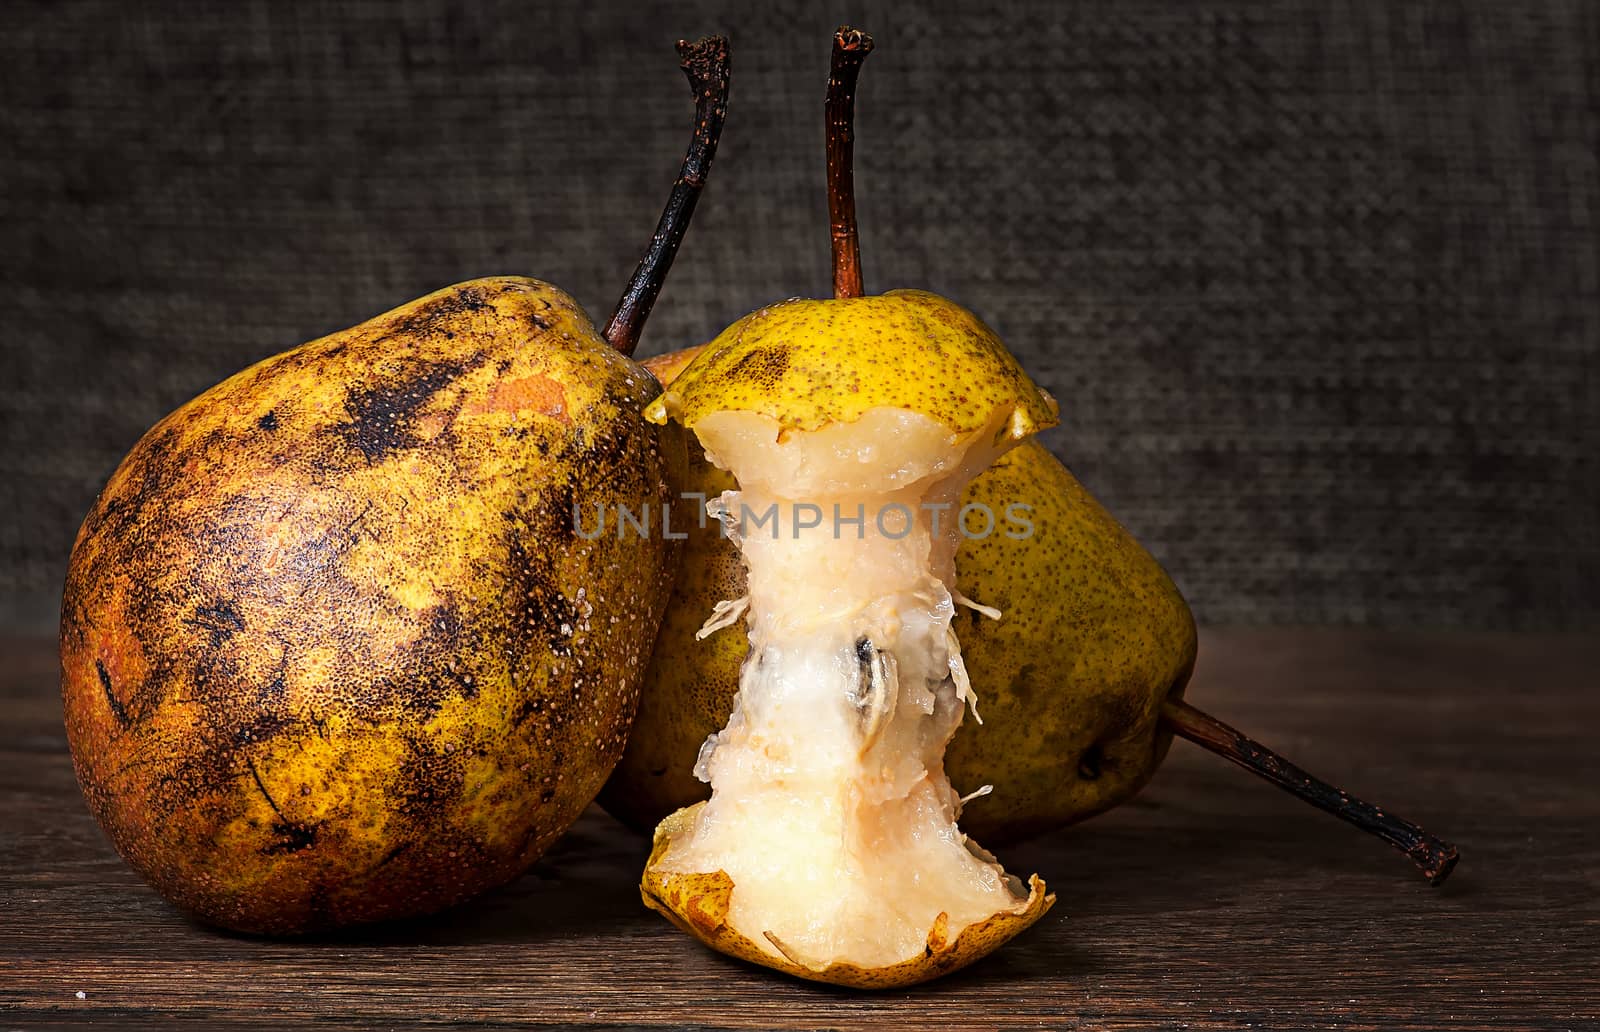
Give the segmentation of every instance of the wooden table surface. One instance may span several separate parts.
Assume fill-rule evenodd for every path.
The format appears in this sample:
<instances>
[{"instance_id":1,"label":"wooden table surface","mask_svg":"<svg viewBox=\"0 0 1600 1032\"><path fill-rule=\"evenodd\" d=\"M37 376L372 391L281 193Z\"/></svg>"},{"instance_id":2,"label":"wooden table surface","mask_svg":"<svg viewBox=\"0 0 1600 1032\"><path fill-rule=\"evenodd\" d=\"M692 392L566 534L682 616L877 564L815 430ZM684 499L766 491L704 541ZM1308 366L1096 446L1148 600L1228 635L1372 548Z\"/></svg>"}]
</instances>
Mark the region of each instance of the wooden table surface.
<instances>
[{"instance_id":1,"label":"wooden table surface","mask_svg":"<svg viewBox=\"0 0 1600 1032\"><path fill-rule=\"evenodd\" d=\"M187 922L125 868L87 814L75 787L60 722L53 641L0 637L0 1028L108 1024L283 1027L293 1020L336 1027L447 1024L658 1027L1077 1028L1600 1029L1600 642L1589 638L1277 630L1206 632L1190 698L1326 776L1460 844L1463 861L1446 886L1430 889L1400 855L1181 741L1140 800L1086 824L1001 852L1011 871L1043 873L1060 899L1039 926L989 959L940 982L876 996L803 984L711 954L641 907L635 886L647 846L596 809L519 883L436 918L310 941L263 941L220 934Z\"/></svg>"}]
</instances>

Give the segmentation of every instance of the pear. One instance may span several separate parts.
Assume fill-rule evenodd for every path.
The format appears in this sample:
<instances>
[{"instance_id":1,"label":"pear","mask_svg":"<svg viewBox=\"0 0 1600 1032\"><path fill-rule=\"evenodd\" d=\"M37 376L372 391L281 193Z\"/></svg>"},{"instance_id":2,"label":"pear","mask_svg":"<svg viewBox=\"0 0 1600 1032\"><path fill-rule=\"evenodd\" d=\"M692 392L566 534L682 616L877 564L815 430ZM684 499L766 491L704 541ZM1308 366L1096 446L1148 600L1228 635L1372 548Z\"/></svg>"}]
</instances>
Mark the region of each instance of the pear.
<instances>
[{"instance_id":1,"label":"pear","mask_svg":"<svg viewBox=\"0 0 1600 1032\"><path fill-rule=\"evenodd\" d=\"M692 429L711 462L733 474L738 486L715 501L746 563L747 591L706 626L744 616L750 645L732 715L701 755L696 769L711 783L711 799L664 821L641 887L646 902L717 949L808 978L867 988L907 984L953 970L986 954L1043 916L1054 900L1035 876L1025 887L958 830L961 799L943 773L943 752L973 699L953 621L962 597L951 591L959 529L947 513L973 475L1018 442L1055 421L1055 403L1029 381L989 328L952 302L921 291L892 291L881 296L787 301L759 310L722 332L645 413Z\"/></svg>"},{"instance_id":2,"label":"pear","mask_svg":"<svg viewBox=\"0 0 1600 1032\"><path fill-rule=\"evenodd\" d=\"M682 234L712 156L726 106L727 41L716 37L678 47L697 100L696 135L652 245L604 338L570 295L540 280L505 276L462 283L261 362L217 385L155 424L116 470L78 532L65 585L60 642L66 730L80 784L92 811L123 857L166 898L206 922L249 933L296 933L436 911L520 875L591 801L620 755L676 561L671 540L660 534L586 534L578 513L662 512L681 473L682 440L645 423L641 411L659 387L627 356Z\"/></svg>"},{"instance_id":3,"label":"pear","mask_svg":"<svg viewBox=\"0 0 1600 1032\"><path fill-rule=\"evenodd\" d=\"M707 518L703 503L737 487L732 475L712 465L701 448L690 441L679 495L700 505L673 524L675 532L682 534L680 563L646 669L634 722L623 755L598 799L608 812L636 830L647 834L670 813L710 797L710 788L692 771L701 745L727 723L738 688L739 669L749 649L739 623L702 636L698 633L718 603L746 595L746 577L737 546L723 533L721 523ZM670 386L678 373L704 348L696 347L644 360L644 365L663 386Z\"/></svg>"},{"instance_id":4,"label":"pear","mask_svg":"<svg viewBox=\"0 0 1600 1032\"><path fill-rule=\"evenodd\" d=\"M705 631L744 620L749 643L731 716L701 752L694 771L711 785L711 797L663 820L641 882L642 900L693 936L719 951L804 978L861 988L907 985L955 970L989 953L1042 917L1055 901L1035 875L1026 885L958 830L962 801L943 771L944 750L974 700L953 622L962 597L952 590L959 526L947 513L974 475L1057 417L1054 401L1032 383L988 327L954 302L919 290L862 297L857 254L854 277L836 278L835 299L778 302L740 319L703 350L645 412L652 421L680 423L695 434L709 462L737 481L708 507L728 529L744 560L747 591L718 605ZM872 41L843 28L836 34L829 94L830 157L847 169L849 153L835 154L837 127L846 126L855 74Z\"/></svg>"},{"instance_id":5,"label":"pear","mask_svg":"<svg viewBox=\"0 0 1600 1032\"><path fill-rule=\"evenodd\" d=\"M662 357L651 365L669 389L649 411L690 425L704 450L689 457L691 483L735 529L730 543L713 528L692 528L628 750L601 801L635 825L682 805L661 822L641 888L646 903L713 948L800 976L861 987L898 985L934 976L982 956L1036 917L1037 899L994 867L991 880L1014 891L986 916L941 857L908 849L908 842L962 842L975 858L988 859L954 823L1010 837L1059 826L1104 810L1134 794L1158 768L1176 732L1402 849L1434 885L1454 868L1455 847L1331 786L1181 700L1197 651L1193 616L1165 572L1050 454L1031 440L1015 441L961 490L983 451L959 436L1012 377L973 359L1004 351L990 331L950 303L916 291L863 299L849 178L849 105L833 102L854 83L850 33L840 30L829 94L829 167L836 301L777 304L738 322L709 346ZM891 543L771 544L747 514L750 495L816 502L958 497L980 515L1022 505L1030 533L942 536L918 522L920 568ZM885 753L910 699L948 708L947 692L905 674L939 670L936 626L946 600L968 610L947 623L943 655L958 695L981 704L982 724L924 723ZM915 953L930 894L951 900ZM861 630L852 681L848 634L828 634L833 623ZM778 537L802 540L800 519L773 528ZM906 569L939 582L907 588ZM913 418L933 416L947 440ZM920 796L894 794L915 781Z\"/></svg>"},{"instance_id":6,"label":"pear","mask_svg":"<svg viewBox=\"0 0 1600 1032\"><path fill-rule=\"evenodd\" d=\"M1165 756L1172 734L1160 721L1163 702L1182 696L1195 661L1198 640L1191 612L1167 573L1048 450L1029 441L1004 456L973 485L968 503L996 513L1020 502L1029 534L974 534L964 539L956 557L958 590L1001 613L997 620L968 609L959 629L983 709L983 724L967 724L952 744L947 762L958 788L968 793L992 784L992 792L970 804L963 823L984 840L1009 841L1065 825L1116 806L1140 791Z\"/></svg>"}]
</instances>

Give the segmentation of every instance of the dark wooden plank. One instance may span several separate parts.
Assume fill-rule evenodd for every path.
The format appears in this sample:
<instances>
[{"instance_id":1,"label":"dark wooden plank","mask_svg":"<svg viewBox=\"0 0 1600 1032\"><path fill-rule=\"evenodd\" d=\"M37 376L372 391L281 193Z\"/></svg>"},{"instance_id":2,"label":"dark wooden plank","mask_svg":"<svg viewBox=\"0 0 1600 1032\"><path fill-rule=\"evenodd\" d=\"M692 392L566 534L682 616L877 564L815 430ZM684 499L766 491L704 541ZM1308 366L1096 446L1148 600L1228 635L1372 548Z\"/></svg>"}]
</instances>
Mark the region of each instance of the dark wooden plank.
<instances>
[{"instance_id":1,"label":"dark wooden plank","mask_svg":"<svg viewBox=\"0 0 1600 1032\"><path fill-rule=\"evenodd\" d=\"M82 1018L105 1023L275 1026L297 1018L336 1026L461 1024L636 1027L1103 1028L1576 1029L1600 1026L1600 753L1590 739L1600 721L1600 643L1580 638L1275 630L1207 632L1191 698L1322 773L1460 843L1464 860L1447 886L1429 890L1400 856L1182 743L1139 801L1078 828L1002 851L1012 870L1042 872L1061 899L1036 930L976 967L928 987L874 996L804 985L709 954L641 907L635 886L646 845L595 810L527 877L511 887L434 919L305 942L258 941L196 928L147 890L112 853L79 801L59 724L52 642L0 639L0 1026L63 1025Z\"/></svg>"}]
</instances>

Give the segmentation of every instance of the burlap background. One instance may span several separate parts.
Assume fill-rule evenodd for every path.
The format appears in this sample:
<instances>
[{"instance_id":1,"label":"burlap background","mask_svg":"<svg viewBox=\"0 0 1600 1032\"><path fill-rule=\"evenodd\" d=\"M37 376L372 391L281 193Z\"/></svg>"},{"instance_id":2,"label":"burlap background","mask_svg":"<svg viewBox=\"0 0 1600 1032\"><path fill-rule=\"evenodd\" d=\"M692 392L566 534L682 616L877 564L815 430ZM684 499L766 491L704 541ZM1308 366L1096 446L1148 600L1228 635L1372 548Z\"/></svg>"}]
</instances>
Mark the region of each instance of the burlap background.
<instances>
[{"instance_id":1,"label":"burlap background","mask_svg":"<svg viewBox=\"0 0 1600 1032\"><path fill-rule=\"evenodd\" d=\"M1600 21L1593 3L1122 2L1106 4L690 5L346 0L336 3L128 4L8 3L0 51L0 615L48 627L72 534L100 483L143 430L168 409L249 362L454 281L490 273L531 273L567 287L602 320L649 234L682 150L690 106L670 45L677 36L727 30L735 43L734 103L712 186L643 346L650 353L700 341L760 302L828 289L820 110L829 32L842 19L873 30L881 44L863 72L858 159L868 289L919 284L964 301L990 321L1063 404L1064 424L1048 441L1169 566L1204 620L1466 626L1592 626L1600 606L1596 223Z\"/></svg>"}]
</instances>

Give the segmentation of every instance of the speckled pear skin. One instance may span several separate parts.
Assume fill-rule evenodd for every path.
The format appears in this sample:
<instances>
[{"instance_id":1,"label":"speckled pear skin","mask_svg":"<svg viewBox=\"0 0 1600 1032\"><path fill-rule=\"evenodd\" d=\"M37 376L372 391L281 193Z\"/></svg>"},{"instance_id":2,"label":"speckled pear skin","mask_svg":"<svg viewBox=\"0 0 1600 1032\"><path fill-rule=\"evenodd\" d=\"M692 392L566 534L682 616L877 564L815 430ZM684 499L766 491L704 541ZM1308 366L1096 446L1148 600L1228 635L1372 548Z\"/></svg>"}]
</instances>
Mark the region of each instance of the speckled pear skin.
<instances>
[{"instance_id":1,"label":"speckled pear skin","mask_svg":"<svg viewBox=\"0 0 1600 1032\"><path fill-rule=\"evenodd\" d=\"M917 290L895 290L882 295L826 300L794 299L760 308L728 327L690 362L645 414L654 422L676 419L691 430L702 416L719 411L750 411L773 418L782 433L811 431L834 422L853 422L874 407L900 407L940 421L961 437L989 427L996 413L1011 413L1007 431L1017 440L1057 423L1056 405L1049 395L1034 385L993 331L966 309L940 296Z\"/></svg>"},{"instance_id":2,"label":"speckled pear skin","mask_svg":"<svg viewBox=\"0 0 1600 1032\"><path fill-rule=\"evenodd\" d=\"M93 813L127 861L167 898L207 922L251 933L295 933L435 911L518 876L583 811L620 756L677 557L662 534L580 538L572 521L576 504L592 528L596 506L661 507L682 475L682 437L643 422L642 408L660 389L648 372L608 347L570 296L536 279L502 278L466 282L259 363L211 389L153 426L113 475L78 533L65 588L60 640L66 728L79 781Z\"/></svg>"},{"instance_id":3,"label":"speckled pear skin","mask_svg":"<svg viewBox=\"0 0 1600 1032\"><path fill-rule=\"evenodd\" d=\"M727 923L734 883L725 872L669 873L656 868L675 836L689 833L701 803L667 816L656 830L652 852L641 881L641 897L646 906L668 918L679 929L717 951L800 978L864 990L883 990L913 985L946 975L989 955L1038 921L1054 905L1055 897L1035 874L1028 883L1029 894L1014 911L999 912L962 930L953 940L940 920L930 929L925 952L890 966L871 968L851 963L807 964L775 940L774 944L787 955L775 957Z\"/></svg>"},{"instance_id":4,"label":"speckled pear skin","mask_svg":"<svg viewBox=\"0 0 1600 1032\"><path fill-rule=\"evenodd\" d=\"M961 826L981 842L1000 843L1073 823L1126 801L1149 780L1171 740L1155 721L1160 700L1182 693L1197 650L1193 619L1178 590L1152 556L1037 441L1024 441L968 485L962 503L982 502L999 514L1013 501L1029 505L1033 536L1019 542L1002 533L963 540L956 554L957 586L964 595L1003 610L1000 622L960 609L955 624L985 723L965 720L946 753L946 771L963 794L992 783L995 791L968 804ZM737 549L712 527L690 529L683 562L647 672L639 710L625 754L600 799L610 812L642 832L679 808L709 797L709 788L691 775L700 744L727 723L747 645L742 626L729 627L697 643L693 636L718 600L744 594L744 573ZM733 485L728 475L708 463L692 442L689 489L713 495ZM689 349L646 361L659 380L668 385L700 349Z\"/></svg>"},{"instance_id":5,"label":"speckled pear skin","mask_svg":"<svg viewBox=\"0 0 1600 1032\"><path fill-rule=\"evenodd\" d=\"M964 501L983 502L999 512L1014 500L1029 504L1033 535L1019 541L1003 533L965 539L956 553L957 586L963 594L1002 611L998 622L966 608L958 611L954 624L984 722L965 721L948 748L945 765L955 787L964 794L991 783L995 791L968 804L961 818L962 829L981 841L998 843L1045 831L1092 816L1129 799L1145 785L1167 753L1171 735L1157 723L1162 700L1181 695L1194 665L1198 639L1190 609L1164 570L1047 449L1032 440L1010 451L969 486Z\"/></svg>"}]
</instances>

